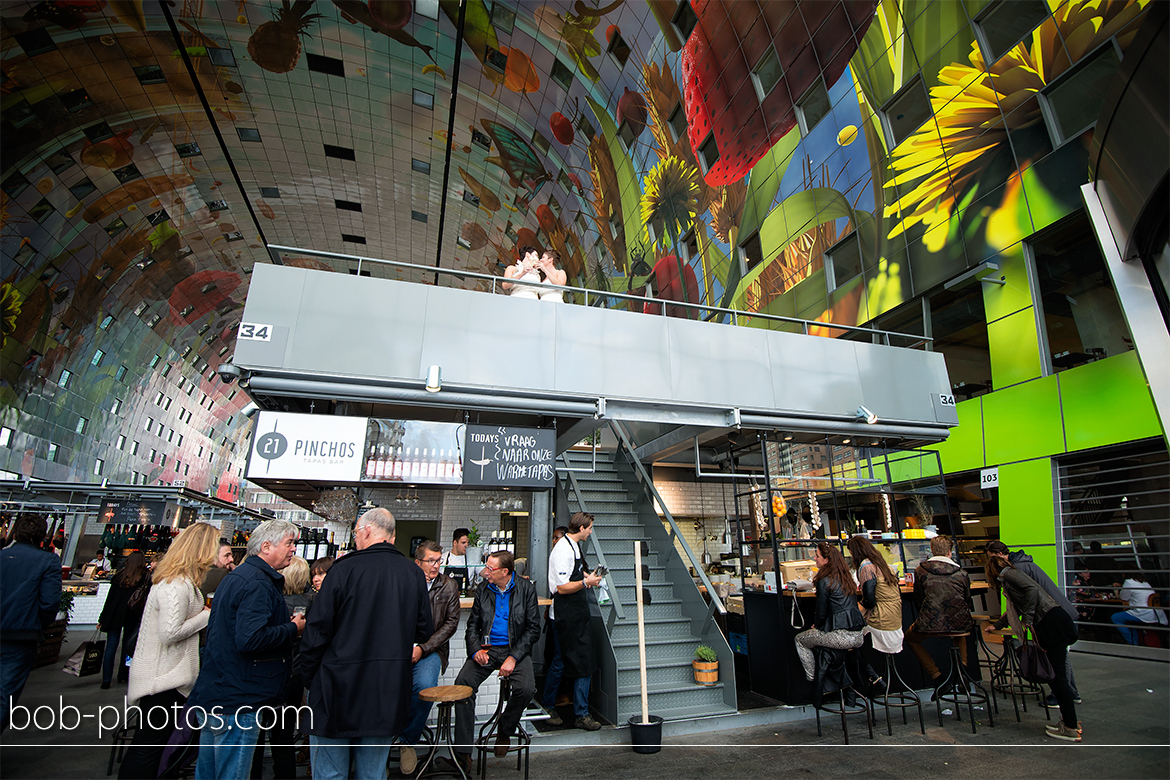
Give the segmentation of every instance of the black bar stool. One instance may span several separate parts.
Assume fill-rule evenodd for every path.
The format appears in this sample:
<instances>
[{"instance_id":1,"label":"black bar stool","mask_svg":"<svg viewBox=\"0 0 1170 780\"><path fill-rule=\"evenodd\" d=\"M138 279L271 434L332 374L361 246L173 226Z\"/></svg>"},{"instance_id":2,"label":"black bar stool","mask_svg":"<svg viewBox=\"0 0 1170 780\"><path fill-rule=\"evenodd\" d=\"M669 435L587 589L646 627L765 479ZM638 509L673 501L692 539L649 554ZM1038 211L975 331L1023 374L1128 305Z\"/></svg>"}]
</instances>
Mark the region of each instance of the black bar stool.
<instances>
[{"instance_id":1,"label":"black bar stool","mask_svg":"<svg viewBox=\"0 0 1170 780\"><path fill-rule=\"evenodd\" d=\"M847 659L853 659L853 669L857 669L858 654L856 650L843 651L825 647L814 647L815 664L813 702L816 719L818 736L822 735L820 716L822 710L840 715L845 744L849 745L849 736L846 716L865 714L870 739L873 740L873 724L874 718L872 701L858 692L847 670ZM823 697L825 693L831 693L838 689L840 697L837 701L825 703ZM826 683L832 684L830 674L842 682L839 688L826 690Z\"/></svg>"},{"instance_id":2,"label":"black bar stool","mask_svg":"<svg viewBox=\"0 0 1170 780\"><path fill-rule=\"evenodd\" d=\"M921 699L913 689L900 677L894 661L895 655L876 650L884 658L885 670L884 674L885 686L884 692L873 694L870 701L874 707L882 705L885 709L888 735L892 736L892 728L889 711L891 707L899 708L902 712L904 725L908 724L906 709L916 707L919 713L921 734L925 734L924 715ZM900 684L902 690L892 692L892 685L895 680Z\"/></svg>"},{"instance_id":3,"label":"black bar stool","mask_svg":"<svg viewBox=\"0 0 1170 780\"><path fill-rule=\"evenodd\" d=\"M1031 696L1037 696L1045 710L1046 720L1052 720L1043 686L1024 679L1020 673L1019 660L1015 647L1014 633L1009 629L995 631L1003 638L1003 653L995 665L991 679L992 690L1011 696L1017 722L1021 722L1020 710L1022 705L1023 712L1027 713L1027 699Z\"/></svg>"},{"instance_id":4,"label":"black bar stool","mask_svg":"<svg viewBox=\"0 0 1170 780\"><path fill-rule=\"evenodd\" d=\"M480 727L474 748L476 752L476 770L481 779L486 778L487 754L495 751L495 741L498 733L499 721L512 695L511 677L502 677L500 681L500 693L495 711L491 717ZM515 731L516 744L508 747L508 753L516 752L517 768L519 772L523 763L524 780L529 780L529 759L531 739L521 724Z\"/></svg>"},{"instance_id":5,"label":"black bar stool","mask_svg":"<svg viewBox=\"0 0 1170 780\"><path fill-rule=\"evenodd\" d=\"M959 642L966 642L971 632L932 633L932 637L948 638L952 641L949 648L950 668L945 679L937 688L936 706L940 727L943 726L942 713L942 701L954 703L956 719L961 721L961 705L965 702L969 710L972 732L976 734L976 723L974 707L976 703L982 704L987 712L990 726L994 727L991 698L982 685L971 677L962 661Z\"/></svg>"}]
</instances>

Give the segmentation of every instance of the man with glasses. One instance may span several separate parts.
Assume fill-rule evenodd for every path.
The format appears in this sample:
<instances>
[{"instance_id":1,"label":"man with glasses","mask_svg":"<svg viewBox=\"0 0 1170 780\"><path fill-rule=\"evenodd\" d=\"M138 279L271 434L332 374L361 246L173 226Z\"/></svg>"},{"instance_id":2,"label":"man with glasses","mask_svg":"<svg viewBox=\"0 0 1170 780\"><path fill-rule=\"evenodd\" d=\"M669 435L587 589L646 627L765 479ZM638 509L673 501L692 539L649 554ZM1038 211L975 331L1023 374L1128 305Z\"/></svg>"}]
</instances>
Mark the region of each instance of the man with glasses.
<instances>
[{"instance_id":1,"label":"man with glasses","mask_svg":"<svg viewBox=\"0 0 1170 780\"><path fill-rule=\"evenodd\" d=\"M514 575L514 556L509 550L490 553L481 571L483 581L477 588L466 631L467 659L454 684L470 686L475 692L493 670L499 669L499 677L508 679L512 686L510 700L500 718L494 755L505 757L510 745L510 738L535 691L535 685L531 653L540 635L540 617L536 590L531 581ZM475 713L475 693L471 697L457 702L455 708L456 759L466 772L470 773Z\"/></svg>"},{"instance_id":2,"label":"man with glasses","mask_svg":"<svg viewBox=\"0 0 1170 780\"><path fill-rule=\"evenodd\" d=\"M417 755L414 746L419 740L433 704L419 699L419 691L438 685L439 675L447 670L449 655L449 641L457 629L460 615L459 591L453 579L438 576L442 557L442 547L434 540L425 540L416 547L414 558L426 579L435 632L424 642L415 644L413 650L413 687L409 722L400 737L400 769L405 774L412 774L417 766Z\"/></svg>"}]
</instances>

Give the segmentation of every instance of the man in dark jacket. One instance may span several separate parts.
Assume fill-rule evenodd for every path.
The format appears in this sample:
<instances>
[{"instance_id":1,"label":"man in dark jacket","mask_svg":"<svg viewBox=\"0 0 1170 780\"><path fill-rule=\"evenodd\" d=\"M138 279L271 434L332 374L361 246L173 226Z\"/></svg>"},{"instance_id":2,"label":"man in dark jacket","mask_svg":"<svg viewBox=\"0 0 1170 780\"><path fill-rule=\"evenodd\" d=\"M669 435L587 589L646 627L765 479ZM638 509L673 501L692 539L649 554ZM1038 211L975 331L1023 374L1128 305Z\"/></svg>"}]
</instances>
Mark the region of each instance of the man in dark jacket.
<instances>
[{"instance_id":1,"label":"man in dark jacket","mask_svg":"<svg viewBox=\"0 0 1170 780\"><path fill-rule=\"evenodd\" d=\"M415 643L425 643L434 632L423 571L394 547L395 519L387 509L374 508L361 515L353 532L357 551L336 560L316 597L301 645L300 664L314 718L309 727L313 776L315 780L349 777L352 757L354 776L361 778L385 777L390 743L407 725L412 685L412 651Z\"/></svg>"},{"instance_id":2,"label":"man in dark jacket","mask_svg":"<svg viewBox=\"0 0 1170 780\"><path fill-rule=\"evenodd\" d=\"M217 588L209 620L207 644L202 657L202 667L187 706L207 715L200 737L200 751L196 769L196 780L248 778L259 731L258 724L269 726L275 718L286 717L279 708L285 697L291 665L291 652L294 641L304 628L304 615L289 616L283 593L283 577L280 573L294 558L298 528L285 520L270 520L261 524L250 534L245 562L228 574Z\"/></svg>"},{"instance_id":3,"label":"man in dark jacket","mask_svg":"<svg viewBox=\"0 0 1170 780\"><path fill-rule=\"evenodd\" d=\"M449 641L457 629L460 616L459 592L454 578L439 575L443 547L434 540L425 540L416 547L415 562L426 578L434 629L434 633L424 642L415 644L412 655L413 667L413 680L409 722L401 734L400 769L405 774L412 774L417 766L417 755L413 746L419 741L433 704L419 699L419 692L427 688L437 686L440 674L446 671L449 657Z\"/></svg>"},{"instance_id":4,"label":"man in dark jacket","mask_svg":"<svg viewBox=\"0 0 1170 780\"><path fill-rule=\"evenodd\" d=\"M62 575L61 562L58 556L38 549L48 530L45 516L24 514L17 518L12 529L12 544L0 551L0 707L0 732L7 728L12 707L16 706L33 664L43 628L52 622L60 607Z\"/></svg>"},{"instance_id":5,"label":"man in dark jacket","mask_svg":"<svg viewBox=\"0 0 1170 780\"><path fill-rule=\"evenodd\" d=\"M1072 618L1075 631L1078 612L1062 589L1034 562L1033 558L1021 550L1012 553L1005 543L997 540L989 543L986 549L987 554L1009 561L1015 568L1033 580ZM1065 653L1066 675L1075 703L1081 703L1081 698L1077 689L1071 664L1072 652ZM1053 694L1049 696L1049 706L1057 706L1056 696Z\"/></svg>"},{"instance_id":6,"label":"man in dark jacket","mask_svg":"<svg viewBox=\"0 0 1170 780\"><path fill-rule=\"evenodd\" d=\"M484 581L477 588L465 635L468 657L454 684L470 686L475 692L493 670L499 669L500 678L511 678L511 696L507 707L501 715L495 752L499 756L506 755L511 736L535 690L535 685L531 652L540 636L540 620L537 593L531 581L514 575L514 558L510 551L498 551L489 555L481 572ZM469 770L475 720L475 694L455 704L456 757L465 771Z\"/></svg>"},{"instance_id":7,"label":"man in dark jacket","mask_svg":"<svg viewBox=\"0 0 1170 780\"><path fill-rule=\"evenodd\" d=\"M914 599L918 609L918 617L905 635L905 640L929 676L936 690L944 680L930 653L921 644L932 634L972 631L974 623L971 613L970 577L950 557L952 543L949 537L939 536L930 540L932 557L923 562L915 571ZM967 641L959 641L961 661L966 667L968 647Z\"/></svg>"}]
</instances>

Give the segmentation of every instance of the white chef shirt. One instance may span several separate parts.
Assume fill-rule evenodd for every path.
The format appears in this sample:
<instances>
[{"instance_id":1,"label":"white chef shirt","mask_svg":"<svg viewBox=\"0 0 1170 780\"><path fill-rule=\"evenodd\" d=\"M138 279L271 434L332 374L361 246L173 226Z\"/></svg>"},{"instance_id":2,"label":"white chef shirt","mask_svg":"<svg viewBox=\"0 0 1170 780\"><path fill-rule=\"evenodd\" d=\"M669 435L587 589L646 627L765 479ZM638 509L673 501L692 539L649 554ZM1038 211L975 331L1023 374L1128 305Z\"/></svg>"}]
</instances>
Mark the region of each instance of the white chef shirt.
<instances>
[{"instance_id":1,"label":"white chef shirt","mask_svg":"<svg viewBox=\"0 0 1170 780\"><path fill-rule=\"evenodd\" d=\"M555 595L559 585L568 584L572 575L576 558L580 555L579 546L566 535L558 541L550 555L547 580L549 584L550 593ZM549 618L555 620L555 597L554 605L550 607Z\"/></svg>"}]
</instances>

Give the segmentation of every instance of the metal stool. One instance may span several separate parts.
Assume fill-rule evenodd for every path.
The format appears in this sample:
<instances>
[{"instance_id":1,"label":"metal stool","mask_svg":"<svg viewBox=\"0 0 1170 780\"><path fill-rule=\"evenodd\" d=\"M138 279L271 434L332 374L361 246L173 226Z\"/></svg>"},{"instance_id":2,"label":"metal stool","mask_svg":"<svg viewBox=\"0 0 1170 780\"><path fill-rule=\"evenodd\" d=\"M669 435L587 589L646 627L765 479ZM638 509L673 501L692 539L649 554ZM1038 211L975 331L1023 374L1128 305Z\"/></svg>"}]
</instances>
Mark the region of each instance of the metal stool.
<instances>
[{"instance_id":1,"label":"metal stool","mask_svg":"<svg viewBox=\"0 0 1170 780\"><path fill-rule=\"evenodd\" d=\"M500 718L511 697L511 677L502 677L500 681L500 693L495 711L491 717L480 727L475 745L476 757L476 770L481 779L486 778L487 762L487 754L494 751ZM518 772L521 768L523 762L524 779L528 780L531 739L522 724L517 726L515 735L517 744L508 748L509 753L516 752Z\"/></svg>"},{"instance_id":2,"label":"metal stool","mask_svg":"<svg viewBox=\"0 0 1170 780\"><path fill-rule=\"evenodd\" d=\"M995 665L991 680L991 686L993 693L997 691L1011 696L1017 722L1021 722L1020 707L1021 701L1025 714L1027 711L1027 697L1037 696L1045 710L1046 720L1051 720L1051 715L1042 685L1025 680L1020 673L1019 662L1013 639L1014 634L1007 630L995 632L1004 638L1002 655Z\"/></svg>"},{"instance_id":3,"label":"metal stool","mask_svg":"<svg viewBox=\"0 0 1170 780\"><path fill-rule=\"evenodd\" d=\"M994 727L991 697L979 682L970 677L962 661L959 642L965 642L970 635L970 632L933 633L933 637L950 638L951 642L949 649L950 669L945 679L937 688L936 706L940 727L943 726L942 713L942 701L954 703L956 719L961 721L961 706L963 698L968 706L973 735L977 731L974 707L975 703L983 704L987 712L990 726ZM978 693L973 692L973 688L978 689Z\"/></svg>"},{"instance_id":4,"label":"metal stool","mask_svg":"<svg viewBox=\"0 0 1170 780\"><path fill-rule=\"evenodd\" d=\"M120 763L124 755L125 751L127 745L131 744L135 735L136 727L128 724L114 731L112 738L111 750L107 770L107 777L113 774L115 763Z\"/></svg>"},{"instance_id":5,"label":"metal stool","mask_svg":"<svg viewBox=\"0 0 1170 780\"><path fill-rule=\"evenodd\" d=\"M888 735L892 736L892 728L889 711L891 707L899 708L903 714L904 725L908 724L906 709L913 707L917 707L920 720L920 732L925 735L924 716L921 700L917 694L900 676L894 662L895 655L877 651L884 657L885 669L884 677L886 685L883 693L871 695L871 706L881 706L885 707ZM896 692L891 692L892 683L895 679L900 685L903 690Z\"/></svg>"},{"instance_id":6,"label":"metal stool","mask_svg":"<svg viewBox=\"0 0 1170 780\"><path fill-rule=\"evenodd\" d=\"M456 757L452 728L452 712L454 703L471 697L474 693L472 687L460 685L447 685L423 689L419 694L420 699L437 704L437 720L434 743L426 758L417 770L416 779L442 774L450 774L449 772L432 769L432 765L440 749L445 745L450 753L451 761L460 776L465 780L471 780Z\"/></svg>"},{"instance_id":7,"label":"metal stool","mask_svg":"<svg viewBox=\"0 0 1170 780\"><path fill-rule=\"evenodd\" d=\"M824 678L819 673L823 666L828 671L841 667L842 672L848 682L839 689L840 697L838 701L818 704L815 700L822 698L825 692L823 688L816 697L813 704L816 718L818 736L822 735L820 716L821 710L840 714L845 744L849 745L849 738L846 715L866 714L870 740L873 740L873 702L858 692L844 667L851 656L854 660L856 669L857 650L841 651L823 647L814 647L817 674L814 675L814 682L819 677L824 683ZM865 703L850 705L846 702L848 692L855 699ZM835 653L842 653L838 662Z\"/></svg>"}]
</instances>

